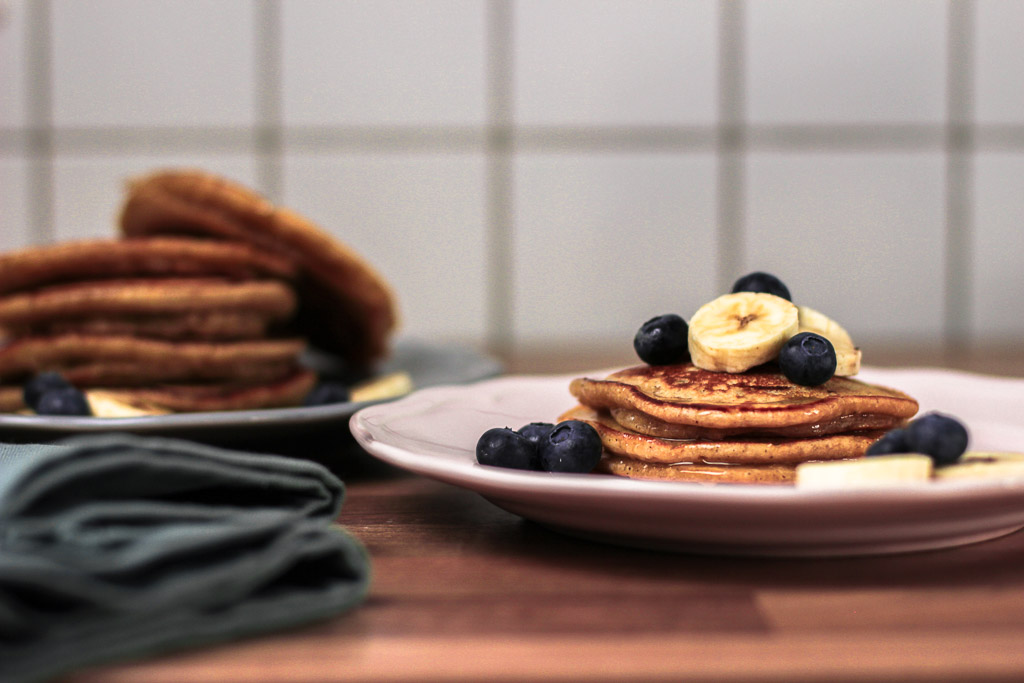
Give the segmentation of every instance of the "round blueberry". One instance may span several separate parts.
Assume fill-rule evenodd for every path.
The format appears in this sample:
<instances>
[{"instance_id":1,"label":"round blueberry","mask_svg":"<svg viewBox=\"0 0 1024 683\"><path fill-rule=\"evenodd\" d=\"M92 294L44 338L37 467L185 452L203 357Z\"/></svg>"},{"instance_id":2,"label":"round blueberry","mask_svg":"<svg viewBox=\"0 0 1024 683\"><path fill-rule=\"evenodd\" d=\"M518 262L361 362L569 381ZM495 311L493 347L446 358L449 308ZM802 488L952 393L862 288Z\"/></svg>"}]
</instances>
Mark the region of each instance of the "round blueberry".
<instances>
[{"instance_id":1,"label":"round blueberry","mask_svg":"<svg viewBox=\"0 0 1024 683\"><path fill-rule=\"evenodd\" d=\"M907 442L906 434L906 430L902 428L897 428L889 431L869 446L865 454L868 456L883 455L912 452Z\"/></svg>"},{"instance_id":2,"label":"round blueberry","mask_svg":"<svg viewBox=\"0 0 1024 683\"><path fill-rule=\"evenodd\" d=\"M577 420L569 420L558 423L539 447L540 468L545 471L556 472L586 473L592 471L602 456L602 443L597 431L590 424Z\"/></svg>"},{"instance_id":3,"label":"round blueberry","mask_svg":"<svg viewBox=\"0 0 1024 683\"><path fill-rule=\"evenodd\" d=\"M38 402L42 395L48 391L56 389L65 389L73 387L69 381L56 371L48 371L37 374L26 382L23 388L23 399L25 404L34 410L36 409Z\"/></svg>"},{"instance_id":4,"label":"round blueberry","mask_svg":"<svg viewBox=\"0 0 1024 683\"><path fill-rule=\"evenodd\" d=\"M476 455L478 463L485 465L527 470L537 469L537 446L526 437L508 427L488 429L479 439L476 446Z\"/></svg>"},{"instance_id":5,"label":"round blueberry","mask_svg":"<svg viewBox=\"0 0 1024 683\"><path fill-rule=\"evenodd\" d=\"M38 400L35 410L38 415L63 416L89 416L93 413L83 392L73 387L66 387L48 390Z\"/></svg>"},{"instance_id":6,"label":"round blueberry","mask_svg":"<svg viewBox=\"0 0 1024 683\"><path fill-rule=\"evenodd\" d=\"M734 283L732 293L743 292L755 292L772 294L791 301L791 296L788 288L780 279L773 275L762 272L753 272L740 278Z\"/></svg>"},{"instance_id":7,"label":"round blueberry","mask_svg":"<svg viewBox=\"0 0 1024 683\"><path fill-rule=\"evenodd\" d=\"M955 418L935 412L931 412L914 420L906 427L906 439L912 452L922 453L931 457L937 466L948 465L956 462L966 450L969 438L968 432L964 425Z\"/></svg>"},{"instance_id":8,"label":"round blueberry","mask_svg":"<svg viewBox=\"0 0 1024 683\"><path fill-rule=\"evenodd\" d=\"M802 332L791 337L783 346L779 354L778 363L784 375L793 383L804 386L818 386L825 383L834 375L837 365L836 353L832 344L827 338L814 333Z\"/></svg>"},{"instance_id":9,"label":"round blueberry","mask_svg":"<svg viewBox=\"0 0 1024 683\"><path fill-rule=\"evenodd\" d=\"M641 326L634 337L634 349L641 360L651 365L666 365L686 362L690 360L688 345L688 325L683 318L675 314L666 314L650 319Z\"/></svg>"},{"instance_id":10,"label":"round blueberry","mask_svg":"<svg viewBox=\"0 0 1024 683\"><path fill-rule=\"evenodd\" d=\"M543 422L533 422L520 428L518 432L524 436L532 443L536 446L549 435L555 424Z\"/></svg>"},{"instance_id":11,"label":"round blueberry","mask_svg":"<svg viewBox=\"0 0 1024 683\"><path fill-rule=\"evenodd\" d=\"M316 406L339 403L344 403L350 401L350 393L347 386L337 381L324 381L317 384L307 395L304 401L304 406Z\"/></svg>"}]
</instances>

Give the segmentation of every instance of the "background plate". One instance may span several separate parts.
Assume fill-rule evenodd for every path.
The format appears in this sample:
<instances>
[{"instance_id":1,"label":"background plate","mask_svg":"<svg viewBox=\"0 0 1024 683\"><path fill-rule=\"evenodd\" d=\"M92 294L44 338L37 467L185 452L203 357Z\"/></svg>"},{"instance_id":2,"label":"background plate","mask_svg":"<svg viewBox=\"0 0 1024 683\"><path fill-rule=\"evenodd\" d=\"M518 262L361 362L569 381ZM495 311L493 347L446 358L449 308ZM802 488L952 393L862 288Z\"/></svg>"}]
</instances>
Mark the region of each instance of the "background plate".
<instances>
[{"instance_id":1,"label":"background plate","mask_svg":"<svg viewBox=\"0 0 1024 683\"><path fill-rule=\"evenodd\" d=\"M605 475L576 475L518 471L481 466L475 462L475 443L484 430L498 425L516 428L533 421L551 421L575 403L568 391L568 376L506 376L468 386L428 388L391 403L362 409L351 418L351 432L363 449L387 463L475 491L512 513L574 535L633 546L717 554L776 556L823 556L877 554L950 547L1001 536L1024 527L1024 479L992 481L944 481L897 489L826 492L803 491L784 486L718 485L633 480ZM865 368L858 378L906 391L920 400L922 412L937 410L960 417L971 431L971 449L1024 451L1024 381L929 369L886 370ZM589 375L604 377L604 370Z\"/></svg>"},{"instance_id":2,"label":"background plate","mask_svg":"<svg viewBox=\"0 0 1024 683\"><path fill-rule=\"evenodd\" d=\"M310 451L317 445L324 446L321 438L348 434L348 418L358 409L377 402L348 402L321 406L177 414L120 418L81 418L46 416L0 415L0 440L20 442L46 442L74 434L115 431L179 437L217 444L251 448L265 452ZM398 371L408 371L416 388L475 381L500 374L501 366L497 361L470 349L451 346L440 346L415 340L403 339L397 341L390 358L380 367L380 374ZM330 364L330 358L320 357L313 360L315 365L325 367Z\"/></svg>"}]
</instances>

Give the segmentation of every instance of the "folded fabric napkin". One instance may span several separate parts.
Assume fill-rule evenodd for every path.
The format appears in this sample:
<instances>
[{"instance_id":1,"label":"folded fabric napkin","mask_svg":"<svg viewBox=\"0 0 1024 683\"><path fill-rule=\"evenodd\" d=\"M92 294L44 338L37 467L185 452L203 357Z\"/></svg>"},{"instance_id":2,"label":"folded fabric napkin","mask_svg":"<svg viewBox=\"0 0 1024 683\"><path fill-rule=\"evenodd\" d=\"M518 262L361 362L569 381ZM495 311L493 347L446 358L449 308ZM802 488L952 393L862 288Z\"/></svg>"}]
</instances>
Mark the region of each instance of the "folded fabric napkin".
<instances>
[{"instance_id":1,"label":"folded fabric napkin","mask_svg":"<svg viewBox=\"0 0 1024 683\"><path fill-rule=\"evenodd\" d=\"M344 493L342 482L320 465L303 460L231 451L179 440L108 434L73 438L51 445L0 445L0 682L39 681L93 664L143 656L287 628L338 614L361 602L369 588L369 561L363 546L334 524Z\"/></svg>"}]
</instances>

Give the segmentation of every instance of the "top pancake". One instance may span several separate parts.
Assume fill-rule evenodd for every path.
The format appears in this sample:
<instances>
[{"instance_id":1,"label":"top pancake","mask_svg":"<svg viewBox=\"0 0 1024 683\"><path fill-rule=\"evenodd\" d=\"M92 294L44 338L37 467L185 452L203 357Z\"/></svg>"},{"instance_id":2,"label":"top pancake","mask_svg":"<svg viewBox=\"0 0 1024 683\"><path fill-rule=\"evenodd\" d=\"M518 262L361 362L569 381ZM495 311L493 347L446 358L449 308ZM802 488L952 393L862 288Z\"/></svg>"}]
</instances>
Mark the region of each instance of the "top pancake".
<instances>
[{"instance_id":1,"label":"top pancake","mask_svg":"<svg viewBox=\"0 0 1024 683\"><path fill-rule=\"evenodd\" d=\"M259 250L247 245L178 238L151 238L135 240L88 240L33 247L0 254L0 294L24 291L55 284L86 280L143 277L171 277L182 278L206 276L240 280L268 278L290 280L297 274L294 265L281 256Z\"/></svg>"},{"instance_id":2,"label":"top pancake","mask_svg":"<svg viewBox=\"0 0 1024 683\"><path fill-rule=\"evenodd\" d=\"M354 364L367 365L385 355L389 336L396 324L397 314L392 293L384 280L364 259L302 216L274 205L249 189L226 179L199 171L164 171L132 181L120 219L121 230L125 236L134 238L158 235L184 235L243 243L288 258L300 271L298 286L300 298L299 329L316 346L339 354Z\"/></svg>"},{"instance_id":3,"label":"top pancake","mask_svg":"<svg viewBox=\"0 0 1024 683\"><path fill-rule=\"evenodd\" d=\"M861 414L889 416L898 422L910 418L918 411L918 401L903 393L892 389L868 384L851 378L834 377L819 387L806 387L793 384L774 366L766 365L738 374L705 371L690 364L661 366L638 365L615 372L604 379L578 378L571 382L570 391L581 404L600 410L624 409L638 411L663 422L712 430L765 430L830 423L848 416Z\"/></svg>"}]
</instances>

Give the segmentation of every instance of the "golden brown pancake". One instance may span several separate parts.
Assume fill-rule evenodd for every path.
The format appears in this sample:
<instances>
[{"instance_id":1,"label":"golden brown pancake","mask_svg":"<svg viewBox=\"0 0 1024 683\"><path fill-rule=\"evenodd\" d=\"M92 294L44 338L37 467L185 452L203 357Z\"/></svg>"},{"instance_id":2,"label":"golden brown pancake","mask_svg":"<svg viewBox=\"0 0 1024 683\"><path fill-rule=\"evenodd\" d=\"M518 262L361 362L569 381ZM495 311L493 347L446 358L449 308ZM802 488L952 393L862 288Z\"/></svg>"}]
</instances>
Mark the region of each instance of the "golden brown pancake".
<instances>
[{"instance_id":1,"label":"golden brown pancake","mask_svg":"<svg viewBox=\"0 0 1024 683\"><path fill-rule=\"evenodd\" d=\"M386 354L389 337L395 326L397 315L392 293L383 278L360 256L304 217L280 207L247 188L223 178L200 171L165 171L140 178L131 183L120 219L121 233L131 238L161 235L193 236L241 243L288 257L300 271L298 284L301 306L298 329L315 345L338 354L354 364L370 364Z\"/></svg>"},{"instance_id":2,"label":"golden brown pancake","mask_svg":"<svg viewBox=\"0 0 1024 683\"><path fill-rule=\"evenodd\" d=\"M221 277L234 280L269 279L293 280L297 274L294 265L284 257L243 244L167 237L132 240L96 240L69 242L29 248L0 254L0 294L33 289L62 282L114 278L151 277Z\"/></svg>"},{"instance_id":3,"label":"golden brown pancake","mask_svg":"<svg viewBox=\"0 0 1024 683\"><path fill-rule=\"evenodd\" d=\"M883 435L882 431L861 432L829 435L815 438L791 439L778 437L764 438L735 438L724 440L700 440L666 439L637 433L620 425L606 412L600 413L584 406L577 406L561 416L560 420L573 419L585 421L597 430L606 451L629 458L651 463L672 464L762 465L773 464L793 465L810 460L826 460L861 457L869 445Z\"/></svg>"},{"instance_id":4,"label":"golden brown pancake","mask_svg":"<svg viewBox=\"0 0 1024 683\"><path fill-rule=\"evenodd\" d=\"M570 391L580 403L597 410L627 409L643 413L661 422L711 430L729 430L727 434L797 427L811 428L855 415L889 416L898 421L906 420L917 412L918 402L904 393L888 388L871 385L851 378L834 377L819 387L806 387L793 384L774 366L762 366L738 375L706 371L689 364L661 366L639 365L615 372L604 379L577 378L570 383Z\"/></svg>"},{"instance_id":5,"label":"golden brown pancake","mask_svg":"<svg viewBox=\"0 0 1024 683\"><path fill-rule=\"evenodd\" d=\"M613 408L608 412L616 422L632 431L653 436L671 439L704 439L717 440L733 438L740 435L753 436L770 436L788 438L814 438L828 435L868 430L885 431L903 425L907 420L891 415L880 415L862 414L842 415L831 421L801 425L753 430L747 428L725 429L712 429L664 422L636 410L624 408Z\"/></svg>"},{"instance_id":6,"label":"golden brown pancake","mask_svg":"<svg viewBox=\"0 0 1024 683\"><path fill-rule=\"evenodd\" d=\"M125 389L121 388L104 390L105 394L127 404L145 408L176 412L197 412L242 410L299 406L317 382L317 375L309 370L297 368L288 374L273 381L255 384L185 385L165 385L148 388Z\"/></svg>"},{"instance_id":7,"label":"golden brown pancake","mask_svg":"<svg viewBox=\"0 0 1024 683\"><path fill-rule=\"evenodd\" d=\"M99 316L62 318L34 323L29 330L22 333L43 336L55 336L69 334L120 336L135 336L168 340L235 340L256 339L268 336L274 321L267 313L252 311L196 311L187 313L141 316Z\"/></svg>"},{"instance_id":8,"label":"golden brown pancake","mask_svg":"<svg viewBox=\"0 0 1024 683\"><path fill-rule=\"evenodd\" d=\"M297 368L270 381L250 384L233 383L202 385L158 385L150 387L120 387L98 389L106 398L110 398L143 411L155 413L242 410L296 406L300 405L318 380L314 372ZM0 412L15 412L25 410L22 386L0 386Z\"/></svg>"},{"instance_id":9,"label":"golden brown pancake","mask_svg":"<svg viewBox=\"0 0 1024 683\"><path fill-rule=\"evenodd\" d=\"M0 326L17 335L31 333L34 325L54 320L103 317L180 315L197 312L249 312L264 315L270 320L284 321L292 315L296 306L295 294L288 285L273 280L237 282L205 278L187 279L103 280L57 285L33 291L0 297Z\"/></svg>"},{"instance_id":10,"label":"golden brown pancake","mask_svg":"<svg viewBox=\"0 0 1024 683\"><path fill-rule=\"evenodd\" d=\"M795 479L795 467L788 465L733 465L665 464L651 463L606 453L593 471L637 479L695 482L713 484L791 484Z\"/></svg>"},{"instance_id":11,"label":"golden brown pancake","mask_svg":"<svg viewBox=\"0 0 1024 683\"><path fill-rule=\"evenodd\" d=\"M0 384L20 384L34 374L50 370L60 372L75 386L115 386L123 382L136 386L166 382L227 381L264 381L287 374L295 367L306 344L301 339L257 340L234 342L170 342L132 337L92 336L77 333L55 337L28 337L19 339L0 349Z\"/></svg>"}]
</instances>

